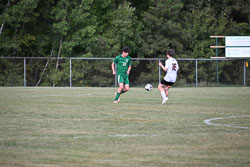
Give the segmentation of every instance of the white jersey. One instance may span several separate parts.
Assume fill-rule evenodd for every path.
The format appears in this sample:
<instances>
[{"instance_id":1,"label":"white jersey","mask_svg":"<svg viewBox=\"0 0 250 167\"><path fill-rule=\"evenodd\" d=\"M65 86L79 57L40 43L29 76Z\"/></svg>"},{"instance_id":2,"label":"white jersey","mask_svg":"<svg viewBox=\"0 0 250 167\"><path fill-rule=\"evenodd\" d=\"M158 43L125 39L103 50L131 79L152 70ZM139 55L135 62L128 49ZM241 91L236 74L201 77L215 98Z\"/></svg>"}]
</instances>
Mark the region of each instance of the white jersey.
<instances>
[{"instance_id":1,"label":"white jersey","mask_svg":"<svg viewBox=\"0 0 250 167\"><path fill-rule=\"evenodd\" d=\"M170 82L175 82L177 77L177 72L179 68L177 61L173 58L170 58L166 60L165 63L165 68L167 68L167 72L165 77L164 78L165 81Z\"/></svg>"}]
</instances>

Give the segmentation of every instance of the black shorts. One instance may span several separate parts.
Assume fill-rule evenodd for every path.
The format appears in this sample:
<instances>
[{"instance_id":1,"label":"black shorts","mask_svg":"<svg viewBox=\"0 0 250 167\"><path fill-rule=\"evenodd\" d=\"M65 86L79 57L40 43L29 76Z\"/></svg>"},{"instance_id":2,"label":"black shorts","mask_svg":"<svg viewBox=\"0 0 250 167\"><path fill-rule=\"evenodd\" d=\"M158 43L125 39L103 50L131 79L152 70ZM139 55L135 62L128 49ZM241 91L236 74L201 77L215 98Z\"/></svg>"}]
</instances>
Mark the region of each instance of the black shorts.
<instances>
[{"instance_id":1,"label":"black shorts","mask_svg":"<svg viewBox=\"0 0 250 167\"><path fill-rule=\"evenodd\" d=\"M161 81L162 86L163 85L167 86L171 86L175 83L173 82L168 82L163 79Z\"/></svg>"}]
</instances>

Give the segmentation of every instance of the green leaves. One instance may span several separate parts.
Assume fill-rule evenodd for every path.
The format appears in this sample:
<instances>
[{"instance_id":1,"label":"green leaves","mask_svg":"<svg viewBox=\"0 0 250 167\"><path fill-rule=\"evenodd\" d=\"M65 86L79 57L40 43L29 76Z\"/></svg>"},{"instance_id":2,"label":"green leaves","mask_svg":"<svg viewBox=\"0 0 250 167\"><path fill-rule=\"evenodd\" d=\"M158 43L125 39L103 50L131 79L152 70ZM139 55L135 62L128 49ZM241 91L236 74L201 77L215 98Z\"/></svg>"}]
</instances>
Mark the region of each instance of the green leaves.
<instances>
[{"instance_id":1,"label":"green leaves","mask_svg":"<svg viewBox=\"0 0 250 167\"><path fill-rule=\"evenodd\" d=\"M11 2L11 3L7 10L3 13L4 18L7 24L8 24L14 27L19 27L23 25L21 24L28 23L31 19L31 15L33 14L34 10L37 6L37 0L21 0L23 1Z\"/></svg>"},{"instance_id":2,"label":"green leaves","mask_svg":"<svg viewBox=\"0 0 250 167\"><path fill-rule=\"evenodd\" d=\"M177 49L177 47L180 51L182 49L182 45L180 41L179 40L182 32L182 28L180 23L178 19L178 14L182 8L184 4L180 1L175 1L173 2L169 0L165 0L155 1L152 0L148 11L145 12L143 22L144 27L143 36L144 41L143 48L144 54L146 54L148 58L149 57L157 57L162 54L169 48Z\"/></svg>"},{"instance_id":3,"label":"green leaves","mask_svg":"<svg viewBox=\"0 0 250 167\"><path fill-rule=\"evenodd\" d=\"M77 57L81 56L98 57L114 57L121 53L121 48L125 45L129 46L132 50L131 57L165 57L164 54L167 49L171 48L175 49L178 58L182 57L197 58L208 58L215 55L215 51L208 47L216 42L210 39L210 35L249 35L250 31L250 5L249 0L239 0L235 1L231 0L216 1L196 0L144 0L143 2L128 0L62 0L58 1L52 0L45 1L33 0L2 0L0 3L0 25L1 29L0 38L0 50L1 56L40 57ZM96 73L100 72L103 67L96 67ZM64 77L58 74L55 78ZM50 53L53 47L53 54ZM90 65L86 64L85 68Z\"/></svg>"}]
</instances>

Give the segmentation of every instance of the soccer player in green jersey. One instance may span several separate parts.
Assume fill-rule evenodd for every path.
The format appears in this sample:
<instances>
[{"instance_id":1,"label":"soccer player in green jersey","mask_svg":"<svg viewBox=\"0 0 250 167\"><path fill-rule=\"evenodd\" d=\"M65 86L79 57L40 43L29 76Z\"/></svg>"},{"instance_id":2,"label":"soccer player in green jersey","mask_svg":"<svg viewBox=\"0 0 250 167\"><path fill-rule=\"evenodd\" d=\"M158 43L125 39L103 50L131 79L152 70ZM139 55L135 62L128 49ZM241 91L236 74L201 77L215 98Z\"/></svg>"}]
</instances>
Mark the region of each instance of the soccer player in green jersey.
<instances>
[{"instance_id":1,"label":"soccer player in green jersey","mask_svg":"<svg viewBox=\"0 0 250 167\"><path fill-rule=\"evenodd\" d=\"M113 62L111 68L112 66L113 75L116 75L117 73L119 87L115 95L114 103L118 103L120 100L120 95L128 91L129 89L129 76L131 68L132 61L130 56L128 56L130 52L130 48L125 46L122 50L122 54L115 57L114 61ZM117 71L115 71L115 63L117 66Z\"/></svg>"}]
</instances>

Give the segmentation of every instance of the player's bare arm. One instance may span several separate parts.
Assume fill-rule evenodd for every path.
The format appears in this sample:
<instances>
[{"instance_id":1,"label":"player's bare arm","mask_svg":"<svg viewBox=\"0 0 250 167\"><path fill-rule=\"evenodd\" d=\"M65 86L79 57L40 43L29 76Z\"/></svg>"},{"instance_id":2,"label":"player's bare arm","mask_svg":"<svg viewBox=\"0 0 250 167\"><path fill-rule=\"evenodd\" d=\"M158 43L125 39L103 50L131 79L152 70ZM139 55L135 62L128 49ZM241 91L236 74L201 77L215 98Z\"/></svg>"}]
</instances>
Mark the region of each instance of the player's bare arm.
<instances>
[{"instance_id":1,"label":"player's bare arm","mask_svg":"<svg viewBox=\"0 0 250 167\"><path fill-rule=\"evenodd\" d=\"M160 61L159 66L165 71L167 71L167 68L163 66L163 65Z\"/></svg>"},{"instance_id":2,"label":"player's bare arm","mask_svg":"<svg viewBox=\"0 0 250 167\"><path fill-rule=\"evenodd\" d=\"M115 68L115 64L113 62L111 66L113 73L114 76L116 73Z\"/></svg>"},{"instance_id":3,"label":"player's bare arm","mask_svg":"<svg viewBox=\"0 0 250 167\"><path fill-rule=\"evenodd\" d=\"M131 66L129 66L127 72L128 76L130 74Z\"/></svg>"}]
</instances>

